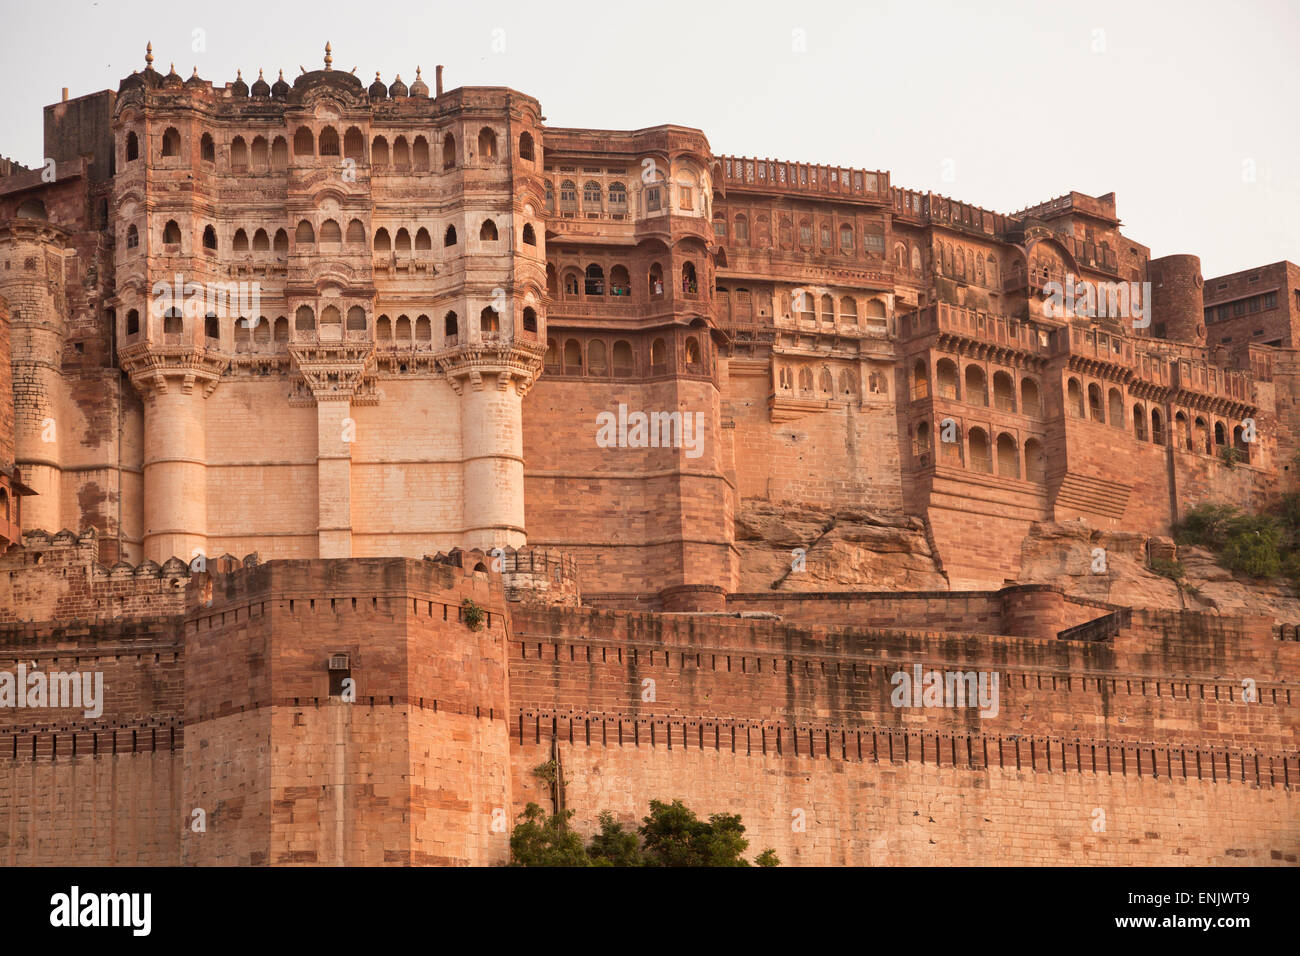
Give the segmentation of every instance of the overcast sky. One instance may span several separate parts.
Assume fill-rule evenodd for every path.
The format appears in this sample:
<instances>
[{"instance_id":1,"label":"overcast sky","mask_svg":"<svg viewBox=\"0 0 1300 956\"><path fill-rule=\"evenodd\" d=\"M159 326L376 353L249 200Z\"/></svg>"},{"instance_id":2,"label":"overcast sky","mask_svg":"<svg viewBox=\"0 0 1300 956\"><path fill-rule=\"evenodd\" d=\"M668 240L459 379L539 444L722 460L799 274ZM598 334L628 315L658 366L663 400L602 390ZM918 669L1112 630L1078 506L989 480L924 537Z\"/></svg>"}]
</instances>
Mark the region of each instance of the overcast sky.
<instances>
[{"instance_id":1,"label":"overcast sky","mask_svg":"<svg viewBox=\"0 0 1300 956\"><path fill-rule=\"evenodd\" d=\"M143 65L145 42L152 39L157 67L225 83L239 66L250 84L261 66L269 80L321 67L325 40L333 41L334 68L411 83L418 63L432 87L434 64L446 64L446 85L507 85L539 98L550 125L633 129L667 122L700 127L716 152L891 170L894 185L931 190L1007 213L1074 189L1095 195L1115 190L1125 231L1159 256L1184 251L1200 255L1207 276L1285 259L1300 260L1300 6L1295 0L1218 2L960 2L613 2L310 2L20 2L2 0L4 26L0 43L7 93L0 101L0 153L30 166L41 161L42 110L68 87L71 97L111 87Z\"/></svg>"}]
</instances>

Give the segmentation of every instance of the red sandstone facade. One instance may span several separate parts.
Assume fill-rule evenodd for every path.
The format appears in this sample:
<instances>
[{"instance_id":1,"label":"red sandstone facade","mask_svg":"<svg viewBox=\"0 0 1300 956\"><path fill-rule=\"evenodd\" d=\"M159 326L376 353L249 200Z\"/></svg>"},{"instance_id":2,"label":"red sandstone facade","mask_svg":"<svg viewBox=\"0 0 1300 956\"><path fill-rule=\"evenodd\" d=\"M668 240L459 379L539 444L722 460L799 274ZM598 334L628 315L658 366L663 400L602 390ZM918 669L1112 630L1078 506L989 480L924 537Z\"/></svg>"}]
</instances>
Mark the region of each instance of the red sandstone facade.
<instances>
[{"instance_id":1,"label":"red sandstone facade","mask_svg":"<svg viewBox=\"0 0 1300 956\"><path fill-rule=\"evenodd\" d=\"M501 863L510 824L529 799L633 817L653 797L682 797L699 811L740 811L754 841L793 863L1296 863L1295 624L1265 618L1158 612L1069 599L1055 588L1015 585L1021 542L1033 522L1081 519L1096 528L1164 533L1188 505L1211 500L1262 508L1293 487L1300 426L1296 267L1289 262L1207 281L1194 255L1160 257L1122 234L1114 197L1073 193L1008 216L893 185L888 172L713 155L703 132L673 125L628 132L547 127L537 100L509 89L363 83L331 65L287 81L217 84L148 68L109 90L47 107L45 147L55 173L6 165L0 189L0 664L103 671L104 712L0 710L0 857L9 863ZM743 594L735 515L752 503L914 515L952 591ZM892 707L890 674L913 664L1001 674L999 714ZM1049 282L1151 283L1144 317L1053 313ZM156 309L158 282L257 284L257 308ZM700 423L676 442L598 441L598 416L624 409ZM564 785L548 792L530 770L554 758ZM488 612L478 631L462 617L466 599Z\"/></svg>"}]
</instances>

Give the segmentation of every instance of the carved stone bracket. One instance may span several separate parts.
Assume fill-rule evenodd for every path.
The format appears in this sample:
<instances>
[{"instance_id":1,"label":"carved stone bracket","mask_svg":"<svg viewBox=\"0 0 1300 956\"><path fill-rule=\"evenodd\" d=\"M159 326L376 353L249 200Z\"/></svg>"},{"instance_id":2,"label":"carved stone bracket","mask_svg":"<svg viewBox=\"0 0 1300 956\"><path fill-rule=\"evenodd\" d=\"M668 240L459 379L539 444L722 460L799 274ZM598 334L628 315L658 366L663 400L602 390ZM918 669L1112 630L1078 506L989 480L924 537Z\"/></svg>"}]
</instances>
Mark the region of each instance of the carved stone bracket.
<instances>
[{"instance_id":1,"label":"carved stone bracket","mask_svg":"<svg viewBox=\"0 0 1300 956\"><path fill-rule=\"evenodd\" d=\"M467 382L475 392L483 389L485 376L496 376L496 389L504 391L513 385L520 395L525 395L541 374L545 348L539 344L495 340L442 350L435 355L435 361L457 395L461 394Z\"/></svg>"},{"instance_id":2,"label":"carved stone bracket","mask_svg":"<svg viewBox=\"0 0 1300 956\"><path fill-rule=\"evenodd\" d=\"M373 360L373 347L368 343L296 343L288 346L294 362L316 401L350 401L361 387L367 371Z\"/></svg>"},{"instance_id":3,"label":"carved stone bracket","mask_svg":"<svg viewBox=\"0 0 1300 956\"><path fill-rule=\"evenodd\" d=\"M171 383L177 383L184 394L191 394L196 386L201 387L204 399L212 394L229 365L229 356L219 351L189 346L153 345L149 343L138 343L119 350L118 355L121 366L138 392L145 397L166 392Z\"/></svg>"}]
</instances>

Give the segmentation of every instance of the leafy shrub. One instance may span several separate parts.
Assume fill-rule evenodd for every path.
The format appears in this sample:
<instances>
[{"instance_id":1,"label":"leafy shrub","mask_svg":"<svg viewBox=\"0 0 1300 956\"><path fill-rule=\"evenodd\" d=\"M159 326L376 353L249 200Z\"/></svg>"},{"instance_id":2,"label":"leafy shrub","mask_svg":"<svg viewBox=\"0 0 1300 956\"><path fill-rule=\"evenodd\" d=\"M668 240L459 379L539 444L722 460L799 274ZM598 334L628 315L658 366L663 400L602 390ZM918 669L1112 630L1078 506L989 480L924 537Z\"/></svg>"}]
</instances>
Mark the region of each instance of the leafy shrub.
<instances>
[{"instance_id":1,"label":"leafy shrub","mask_svg":"<svg viewBox=\"0 0 1300 956\"><path fill-rule=\"evenodd\" d=\"M1281 572L1282 564L1279 548L1281 537L1280 531L1275 527L1265 525L1255 528L1243 528L1232 534L1219 557L1222 564L1230 570L1256 578L1273 577Z\"/></svg>"},{"instance_id":2,"label":"leafy shrub","mask_svg":"<svg viewBox=\"0 0 1300 956\"><path fill-rule=\"evenodd\" d=\"M1186 572L1182 564L1178 560L1154 559L1150 561L1150 568L1154 573L1168 578L1177 583L1182 581L1185 577Z\"/></svg>"},{"instance_id":3,"label":"leafy shrub","mask_svg":"<svg viewBox=\"0 0 1300 956\"><path fill-rule=\"evenodd\" d=\"M477 631L482 628L486 615L485 610L470 599L466 598L462 605L462 609L463 619L471 631Z\"/></svg>"},{"instance_id":4,"label":"leafy shrub","mask_svg":"<svg viewBox=\"0 0 1300 956\"><path fill-rule=\"evenodd\" d=\"M1241 517L1239 509L1231 505L1210 503L1196 506L1188 511L1174 529L1177 543L1181 545L1201 546L1217 552L1223 548L1232 530L1233 523Z\"/></svg>"}]
</instances>

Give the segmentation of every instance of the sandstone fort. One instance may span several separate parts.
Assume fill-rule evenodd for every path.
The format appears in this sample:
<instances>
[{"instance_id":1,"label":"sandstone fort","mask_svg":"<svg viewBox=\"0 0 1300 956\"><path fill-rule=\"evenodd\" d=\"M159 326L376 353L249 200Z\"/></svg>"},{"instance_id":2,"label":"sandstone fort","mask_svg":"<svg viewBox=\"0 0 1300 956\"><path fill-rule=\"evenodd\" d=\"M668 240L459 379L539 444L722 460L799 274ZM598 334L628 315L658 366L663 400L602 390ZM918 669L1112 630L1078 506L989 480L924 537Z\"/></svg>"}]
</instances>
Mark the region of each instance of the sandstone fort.
<instances>
[{"instance_id":1,"label":"sandstone fort","mask_svg":"<svg viewBox=\"0 0 1300 956\"><path fill-rule=\"evenodd\" d=\"M1170 532L1190 507L1219 501L1260 513L1300 486L1300 267L1285 261L1206 278L1194 253L1159 256L1123 232L1118 197L1071 192L1012 213L893 183L888 170L714 154L705 131L673 125L627 130L551 126L537 98L505 87L445 88L441 66L370 79L335 67L328 46L321 69L256 70L219 82L145 62L111 88L45 107L43 163L0 160L0 672L102 673L100 711L64 700L0 708L0 862L8 864L498 864L509 860L509 826L527 802L572 809L585 833L604 809L631 823L654 797L742 815L754 848L773 847L786 864L1296 864L1300 846L1299 598L1283 584L1249 584L1202 562L1200 587L1187 588L1149 570L1178 556ZM997 706L897 706L895 675L936 671L996 675Z\"/></svg>"}]
</instances>

